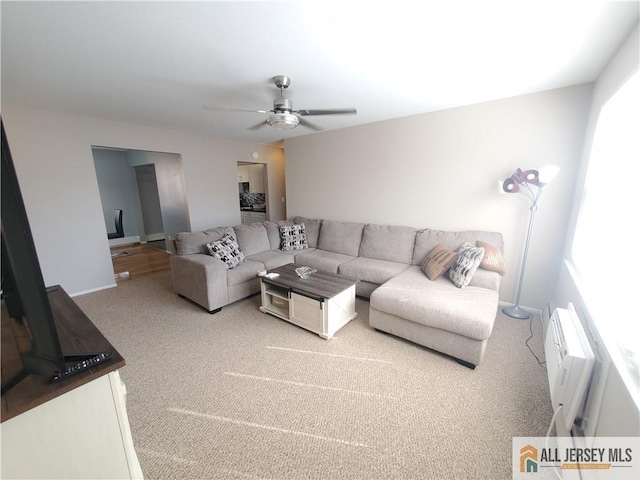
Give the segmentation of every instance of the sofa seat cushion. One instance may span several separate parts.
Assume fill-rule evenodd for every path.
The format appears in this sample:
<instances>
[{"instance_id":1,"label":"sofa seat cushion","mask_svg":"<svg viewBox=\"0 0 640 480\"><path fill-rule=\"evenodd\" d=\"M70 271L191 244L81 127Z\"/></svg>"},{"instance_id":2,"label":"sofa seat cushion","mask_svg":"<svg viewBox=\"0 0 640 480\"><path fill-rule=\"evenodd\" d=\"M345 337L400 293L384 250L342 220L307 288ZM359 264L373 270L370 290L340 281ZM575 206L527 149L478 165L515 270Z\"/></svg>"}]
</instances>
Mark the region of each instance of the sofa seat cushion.
<instances>
[{"instance_id":1,"label":"sofa seat cushion","mask_svg":"<svg viewBox=\"0 0 640 480\"><path fill-rule=\"evenodd\" d=\"M227 271L227 286L237 285L257 278L257 271L264 268L264 263L250 260L246 260L236 267Z\"/></svg>"},{"instance_id":2,"label":"sofa seat cushion","mask_svg":"<svg viewBox=\"0 0 640 480\"><path fill-rule=\"evenodd\" d=\"M270 270L278 267L284 265L294 263L295 258L293 254L286 252L269 250L269 251L258 253L247 257L247 260L250 260L264 264L264 269Z\"/></svg>"},{"instance_id":3,"label":"sofa seat cushion","mask_svg":"<svg viewBox=\"0 0 640 480\"><path fill-rule=\"evenodd\" d=\"M325 272L338 273L338 267L342 264L350 261L357 257L316 249L308 251L300 251L301 253L295 253L295 265L308 266Z\"/></svg>"},{"instance_id":4,"label":"sofa seat cushion","mask_svg":"<svg viewBox=\"0 0 640 480\"><path fill-rule=\"evenodd\" d=\"M380 285L384 283L408 268L408 264L368 258L358 257L348 262L341 264L338 269L339 274L355 278Z\"/></svg>"},{"instance_id":5,"label":"sofa seat cushion","mask_svg":"<svg viewBox=\"0 0 640 480\"><path fill-rule=\"evenodd\" d=\"M492 331L498 307L498 292L488 289L469 286L464 289L459 289L445 276L431 282L422 272L419 266L412 266L382 285L371 294L370 305L377 310L423 325L444 330L477 340L487 340Z\"/></svg>"},{"instance_id":6,"label":"sofa seat cushion","mask_svg":"<svg viewBox=\"0 0 640 480\"><path fill-rule=\"evenodd\" d=\"M417 229L411 227L368 224L364 228L359 252L359 256L364 257L408 264L412 263L415 240Z\"/></svg>"}]
</instances>

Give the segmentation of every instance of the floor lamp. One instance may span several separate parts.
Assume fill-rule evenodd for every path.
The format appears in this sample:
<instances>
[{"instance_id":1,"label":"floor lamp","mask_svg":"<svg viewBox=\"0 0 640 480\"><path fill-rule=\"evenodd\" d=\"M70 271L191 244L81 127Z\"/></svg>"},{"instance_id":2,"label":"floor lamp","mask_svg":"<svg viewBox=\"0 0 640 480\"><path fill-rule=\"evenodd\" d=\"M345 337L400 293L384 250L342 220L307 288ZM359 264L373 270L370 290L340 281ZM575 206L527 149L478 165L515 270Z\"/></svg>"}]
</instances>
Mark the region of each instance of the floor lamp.
<instances>
[{"instance_id":1,"label":"floor lamp","mask_svg":"<svg viewBox=\"0 0 640 480\"><path fill-rule=\"evenodd\" d=\"M537 210L543 187L553 179L559 173L559 167L555 166L547 166L537 170L526 170L516 169L512 176L504 180L503 185L504 192L509 193L523 193L530 201L530 213L528 229L518 284L515 305L508 307L504 307L501 311L512 318L523 319L529 319L532 315L520 307L520 299L530 241L533 228L535 214Z\"/></svg>"}]
</instances>

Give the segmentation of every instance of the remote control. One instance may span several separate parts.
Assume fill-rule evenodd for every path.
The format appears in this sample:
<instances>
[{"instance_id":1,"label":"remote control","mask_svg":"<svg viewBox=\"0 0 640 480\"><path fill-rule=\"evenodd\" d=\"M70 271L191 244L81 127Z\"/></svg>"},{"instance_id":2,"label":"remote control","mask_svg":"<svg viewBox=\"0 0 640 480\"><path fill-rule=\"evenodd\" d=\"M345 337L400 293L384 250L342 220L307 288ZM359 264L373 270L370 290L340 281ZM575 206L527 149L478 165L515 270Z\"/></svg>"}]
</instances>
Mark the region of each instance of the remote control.
<instances>
[{"instance_id":1,"label":"remote control","mask_svg":"<svg viewBox=\"0 0 640 480\"><path fill-rule=\"evenodd\" d=\"M68 378L68 377L105 362L112 358L112 354L108 352L104 352L106 353L101 353L79 362L65 368L65 370L53 375L52 382L57 382L62 380Z\"/></svg>"}]
</instances>

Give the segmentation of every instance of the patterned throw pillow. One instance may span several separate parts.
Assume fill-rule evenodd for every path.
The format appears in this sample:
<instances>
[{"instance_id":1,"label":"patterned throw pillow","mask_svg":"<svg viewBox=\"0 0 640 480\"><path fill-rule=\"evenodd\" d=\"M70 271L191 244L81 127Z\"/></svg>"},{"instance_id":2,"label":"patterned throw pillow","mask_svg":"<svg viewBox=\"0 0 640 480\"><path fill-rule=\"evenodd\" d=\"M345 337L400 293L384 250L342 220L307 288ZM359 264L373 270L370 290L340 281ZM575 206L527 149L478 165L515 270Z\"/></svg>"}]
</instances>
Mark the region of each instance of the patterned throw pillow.
<instances>
[{"instance_id":1,"label":"patterned throw pillow","mask_svg":"<svg viewBox=\"0 0 640 480\"><path fill-rule=\"evenodd\" d=\"M457 254L449 249L443 244L437 244L429 253L422 264L421 269L430 280L435 280L445 272L453 265L457 258Z\"/></svg>"},{"instance_id":2,"label":"patterned throw pillow","mask_svg":"<svg viewBox=\"0 0 640 480\"><path fill-rule=\"evenodd\" d=\"M485 253L480 265L481 268L499 273L501 276L505 276L506 270L505 261L499 248L482 241L477 241L475 246L485 248Z\"/></svg>"},{"instance_id":3,"label":"patterned throw pillow","mask_svg":"<svg viewBox=\"0 0 640 480\"><path fill-rule=\"evenodd\" d=\"M465 243L458 249L458 258L449 271L449 276L456 287L461 288L468 286L484 255L485 249L481 247L474 247L469 243Z\"/></svg>"},{"instance_id":4,"label":"patterned throw pillow","mask_svg":"<svg viewBox=\"0 0 640 480\"><path fill-rule=\"evenodd\" d=\"M305 224L296 224L292 225L280 225L281 245L282 251L289 251L294 250L307 249L308 247L305 228Z\"/></svg>"},{"instance_id":5,"label":"patterned throw pillow","mask_svg":"<svg viewBox=\"0 0 640 480\"><path fill-rule=\"evenodd\" d=\"M241 251L237 242L231 235L227 233L219 240L206 245L211 255L216 257L225 263L228 269L231 269L242 263L245 259L245 254Z\"/></svg>"}]
</instances>

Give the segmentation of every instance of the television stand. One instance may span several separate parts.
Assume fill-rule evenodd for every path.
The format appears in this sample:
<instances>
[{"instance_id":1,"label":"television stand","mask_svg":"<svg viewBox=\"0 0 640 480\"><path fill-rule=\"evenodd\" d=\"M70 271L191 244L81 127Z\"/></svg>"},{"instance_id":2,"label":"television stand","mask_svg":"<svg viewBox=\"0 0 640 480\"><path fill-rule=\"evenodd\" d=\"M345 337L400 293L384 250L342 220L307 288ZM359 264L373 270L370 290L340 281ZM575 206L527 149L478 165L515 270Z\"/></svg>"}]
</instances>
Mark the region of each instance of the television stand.
<instances>
[{"instance_id":1,"label":"television stand","mask_svg":"<svg viewBox=\"0 0 640 480\"><path fill-rule=\"evenodd\" d=\"M71 369L85 362L92 364L87 368L82 368L62 381L52 382L51 375L20 375L23 368L20 348L27 346L26 326L11 318L6 310L4 302L0 305L2 329L2 374L16 383L11 390L2 394L0 434L2 438L2 452L0 478L99 478L142 479L143 476L134 446L127 414L126 389L118 370L126 365L124 359L61 287L49 290L48 294L65 359Z\"/></svg>"}]
</instances>

